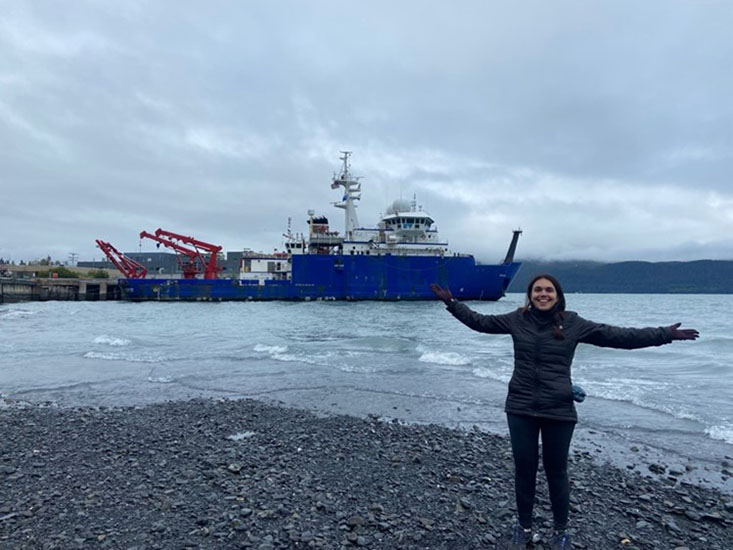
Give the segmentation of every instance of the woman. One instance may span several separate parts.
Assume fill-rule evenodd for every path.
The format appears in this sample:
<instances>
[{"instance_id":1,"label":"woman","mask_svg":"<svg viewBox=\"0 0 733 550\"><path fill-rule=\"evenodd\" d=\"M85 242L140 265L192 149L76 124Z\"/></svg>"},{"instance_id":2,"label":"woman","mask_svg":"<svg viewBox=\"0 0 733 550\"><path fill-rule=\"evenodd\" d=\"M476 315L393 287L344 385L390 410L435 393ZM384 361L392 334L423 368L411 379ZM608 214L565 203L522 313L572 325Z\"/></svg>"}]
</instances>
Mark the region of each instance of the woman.
<instances>
[{"instance_id":1,"label":"woman","mask_svg":"<svg viewBox=\"0 0 733 550\"><path fill-rule=\"evenodd\" d=\"M553 550L571 549L570 537L566 530L569 510L569 486L567 463L570 443L577 418L571 381L571 365L576 346L581 343L614 348L633 349L666 344L676 340L695 340L700 335L696 329L680 329L680 323L660 328L623 328L587 321L574 312L566 311L565 297L560 284L553 276L544 274L533 277L527 289L525 307L503 315L481 315L454 299L449 289L432 284L431 289L457 319L474 330L492 334L511 334L514 346L514 368L505 405L515 466L515 486L518 520L513 529L510 549L524 549L532 537L531 528L539 450L538 439L542 436L542 458L548 484L554 523Z\"/></svg>"}]
</instances>

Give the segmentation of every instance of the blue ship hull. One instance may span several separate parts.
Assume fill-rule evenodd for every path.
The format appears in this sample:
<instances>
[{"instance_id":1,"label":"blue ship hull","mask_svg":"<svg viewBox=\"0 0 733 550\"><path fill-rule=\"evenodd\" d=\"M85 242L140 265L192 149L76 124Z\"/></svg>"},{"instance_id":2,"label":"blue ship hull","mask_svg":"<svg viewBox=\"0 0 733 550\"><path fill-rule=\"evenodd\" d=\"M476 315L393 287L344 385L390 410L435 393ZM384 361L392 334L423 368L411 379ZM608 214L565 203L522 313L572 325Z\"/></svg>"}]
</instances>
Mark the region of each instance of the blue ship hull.
<instances>
[{"instance_id":1,"label":"blue ship hull","mask_svg":"<svg viewBox=\"0 0 733 550\"><path fill-rule=\"evenodd\" d=\"M119 283L126 299L134 301L191 301L284 300L429 300L436 299L428 286L434 282L449 289L458 300L497 300L503 297L512 279L520 267L520 263L514 262L492 265L477 264L472 256L452 256L344 255L305 255L292 255L292 280L268 280L264 281L237 279L123 279Z\"/></svg>"}]
</instances>

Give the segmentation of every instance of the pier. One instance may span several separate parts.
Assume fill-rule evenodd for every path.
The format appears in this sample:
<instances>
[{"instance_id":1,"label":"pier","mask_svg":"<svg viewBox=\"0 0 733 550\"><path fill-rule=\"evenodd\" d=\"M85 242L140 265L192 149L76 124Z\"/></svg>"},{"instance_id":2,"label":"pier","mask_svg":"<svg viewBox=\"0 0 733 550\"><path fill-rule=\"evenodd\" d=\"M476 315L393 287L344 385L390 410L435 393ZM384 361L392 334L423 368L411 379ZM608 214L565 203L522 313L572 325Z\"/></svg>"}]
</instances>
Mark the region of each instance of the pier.
<instances>
[{"instance_id":1,"label":"pier","mask_svg":"<svg viewBox=\"0 0 733 550\"><path fill-rule=\"evenodd\" d=\"M11 278L0 278L0 303L4 303L28 301L44 301L55 300L78 301L118 300L122 297L121 292L116 279L71 279L49 278Z\"/></svg>"}]
</instances>

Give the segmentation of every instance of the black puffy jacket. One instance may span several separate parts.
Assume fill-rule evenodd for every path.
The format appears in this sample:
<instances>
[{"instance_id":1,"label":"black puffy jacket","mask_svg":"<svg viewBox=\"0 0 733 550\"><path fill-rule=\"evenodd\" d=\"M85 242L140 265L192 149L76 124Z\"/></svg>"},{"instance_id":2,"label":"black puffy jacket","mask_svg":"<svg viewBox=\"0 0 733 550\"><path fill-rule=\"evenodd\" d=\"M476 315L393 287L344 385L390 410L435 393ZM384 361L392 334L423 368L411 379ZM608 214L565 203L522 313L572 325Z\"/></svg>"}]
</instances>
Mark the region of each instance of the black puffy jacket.
<instances>
[{"instance_id":1,"label":"black puffy jacket","mask_svg":"<svg viewBox=\"0 0 733 550\"><path fill-rule=\"evenodd\" d=\"M476 331L494 334L511 334L514 346L514 370L509 385L505 408L505 412L562 420L577 421L571 386L571 365L577 345L583 343L612 348L633 349L667 344L672 341L670 327L648 328L625 328L597 323L584 319L574 312L563 312L562 327L563 340L554 338L553 312L543 312L533 309L525 311L521 309L503 315L481 315L460 302L454 302L446 308L460 321Z\"/></svg>"}]
</instances>

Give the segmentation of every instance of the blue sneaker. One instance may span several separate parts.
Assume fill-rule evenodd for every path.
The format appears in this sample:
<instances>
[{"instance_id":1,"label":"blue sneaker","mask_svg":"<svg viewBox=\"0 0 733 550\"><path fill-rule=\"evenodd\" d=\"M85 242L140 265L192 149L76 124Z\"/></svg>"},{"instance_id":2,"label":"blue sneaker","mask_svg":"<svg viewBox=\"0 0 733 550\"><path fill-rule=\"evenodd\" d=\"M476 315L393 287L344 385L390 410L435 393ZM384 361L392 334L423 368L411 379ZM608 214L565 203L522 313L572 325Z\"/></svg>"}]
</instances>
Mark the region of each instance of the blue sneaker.
<instances>
[{"instance_id":1,"label":"blue sneaker","mask_svg":"<svg viewBox=\"0 0 733 550\"><path fill-rule=\"evenodd\" d=\"M507 550L524 550L531 541L532 537L531 529L525 529L518 523L513 526L512 538Z\"/></svg>"},{"instance_id":2,"label":"blue sneaker","mask_svg":"<svg viewBox=\"0 0 733 550\"><path fill-rule=\"evenodd\" d=\"M570 535L566 532L561 532L555 534L552 540L552 550L571 550L572 547Z\"/></svg>"}]
</instances>

